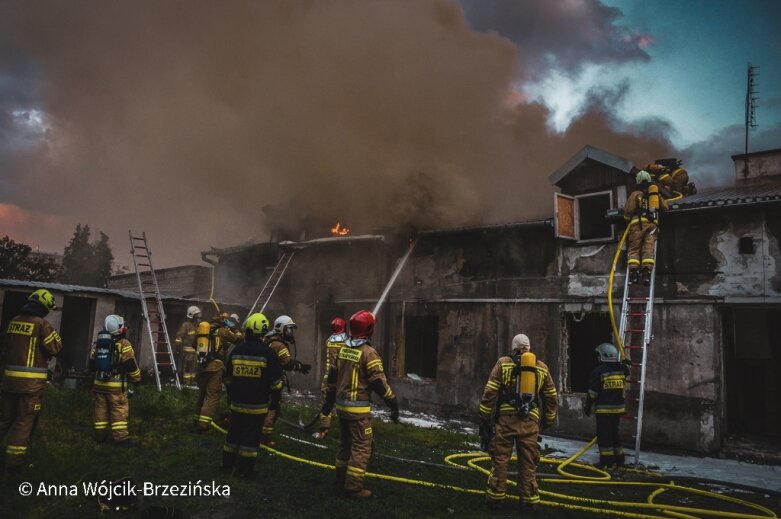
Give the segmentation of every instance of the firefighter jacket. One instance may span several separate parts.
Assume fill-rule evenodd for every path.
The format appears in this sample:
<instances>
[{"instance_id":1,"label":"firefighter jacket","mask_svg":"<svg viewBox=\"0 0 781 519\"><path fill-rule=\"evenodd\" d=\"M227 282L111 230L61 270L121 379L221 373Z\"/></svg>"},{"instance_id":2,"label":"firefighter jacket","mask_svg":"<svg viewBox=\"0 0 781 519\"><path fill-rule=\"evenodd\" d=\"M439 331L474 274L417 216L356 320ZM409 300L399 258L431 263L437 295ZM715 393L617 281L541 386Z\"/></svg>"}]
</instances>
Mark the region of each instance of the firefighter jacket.
<instances>
[{"instance_id":1,"label":"firefighter jacket","mask_svg":"<svg viewBox=\"0 0 781 519\"><path fill-rule=\"evenodd\" d=\"M227 388L231 412L255 415L264 415L268 413L272 393L281 391L283 371L275 353L259 338L254 337L235 346L225 362L226 374L224 380Z\"/></svg>"},{"instance_id":2,"label":"firefighter jacket","mask_svg":"<svg viewBox=\"0 0 781 519\"><path fill-rule=\"evenodd\" d=\"M381 357L368 341L359 340L346 342L337 355L336 365L330 368L327 382L329 395L334 395L337 413L341 419L355 420L371 417L370 399L371 391L377 393L391 408L395 402L395 396L387 381L383 368Z\"/></svg>"},{"instance_id":3,"label":"firefighter jacket","mask_svg":"<svg viewBox=\"0 0 781 519\"><path fill-rule=\"evenodd\" d=\"M630 226L639 222L646 223L656 223L656 221L648 209L648 201L644 192L640 190L635 190L629 196L624 207L624 218L629 221ZM669 207L668 201L659 195L659 211L667 211Z\"/></svg>"},{"instance_id":4,"label":"firefighter jacket","mask_svg":"<svg viewBox=\"0 0 781 519\"><path fill-rule=\"evenodd\" d=\"M323 379L327 381L328 374L331 367L336 365L338 354L341 348L345 343L346 337L346 333L341 333L337 334L333 334L326 340L326 361Z\"/></svg>"},{"instance_id":5,"label":"firefighter jacket","mask_svg":"<svg viewBox=\"0 0 781 519\"><path fill-rule=\"evenodd\" d=\"M625 409L624 390L626 379L630 372L629 367L620 362L603 362L590 373L589 384L588 397L596 402L596 414L625 414Z\"/></svg>"},{"instance_id":6,"label":"firefighter jacket","mask_svg":"<svg viewBox=\"0 0 781 519\"><path fill-rule=\"evenodd\" d=\"M281 334L274 334L266 337L269 346L276 354L280 364L284 369L289 370L293 367L289 365L293 359L289 349L288 343L282 338Z\"/></svg>"},{"instance_id":7,"label":"firefighter jacket","mask_svg":"<svg viewBox=\"0 0 781 519\"><path fill-rule=\"evenodd\" d=\"M114 346L118 354L118 364L111 375L105 381L96 371L93 381L93 392L98 393L104 393L119 394L127 392L127 384L128 380L137 383L141 381L141 372L136 360L133 348L129 340L123 337L115 341ZM91 369L94 371L95 348L93 347L90 357Z\"/></svg>"},{"instance_id":8,"label":"firefighter jacket","mask_svg":"<svg viewBox=\"0 0 781 519\"><path fill-rule=\"evenodd\" d=\"M175 344L178 351L195 352L195 342L197 331L197 325L192 319L187 319L182 324L176 335Z\"/></svg>"},{"instance_id":9,"label":"firefighter jacket","mask_svg":"<svg viewBox=\"0 0 781 519\"><path fill-rule=\"evenodd\" d=\"M215 330L210 338L213 342L212 351L208 354L205 362L201 367L199 371L203 373L222 371L224 368L224 361L229 345L238 342L241 338L241 334L233 331L227 327L221 326Z\"/></svg>"},{"instance_id":10,"label":"firefighter jacket","mask_svg":"<svg viewBox=\"0 0 781 519\"><path fill-rule=\"evenodd\" d=\"M486 421L491 420L494 410L498 407L498 415L513 415L518 413L518 408L509 402L520 392L520 369L512 357L503 356L497 362L492 370L485 387L479 408L480 417ZM536 383L535 405L530 409L529 416L539 424L541 417L543 426L550 426L556 419L558 405L557 392L547 366L537 359L535 371Z\"/></svg>"},{"instance_id":11,"label":"firefighter jacket","mask_svg":"<svg viewBox=\"0 0 781 519\"><path fill-rule=\"evenodd\" d=\"M48 313L41 304L31 300L23 308L21 314L13 318L7 327L5 340L6 344L4 360L4 373L2 383L2 392L21 394L33 394L45 390L47 379L47 365L51 357L57 355L63 347L61 339L58 333L46 319L42 318Z\"/></svg>"}]
</instances>

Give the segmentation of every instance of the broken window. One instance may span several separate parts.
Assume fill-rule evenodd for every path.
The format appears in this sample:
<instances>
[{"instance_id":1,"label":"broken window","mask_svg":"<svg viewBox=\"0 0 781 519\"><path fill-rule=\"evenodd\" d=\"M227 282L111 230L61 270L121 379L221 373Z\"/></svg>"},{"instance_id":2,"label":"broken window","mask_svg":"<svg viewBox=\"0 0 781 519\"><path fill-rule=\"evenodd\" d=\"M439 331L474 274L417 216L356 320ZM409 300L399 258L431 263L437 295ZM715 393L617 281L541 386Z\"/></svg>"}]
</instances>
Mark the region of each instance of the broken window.
<instances>
[{"instance_id":1,"label":"broken window","mask_svg":"<svg viewBox=\"0 0 781 519\"><path fill-rule=\"evenodd\" d=\"M608 210L614 207L612 203L613 197L611 191L572 196L555 193L555 235L561 238L572 239L578 241L607 240L614 238L614 225L607 221L606 216Z\"/></svg>"},{"instance_id":2,"label":"broken window","mask_svg":"<svg viewBox=\"0 0 781 519\"><path fill-rule=\"evenodd\" d=\"M405 346L404 359L405 372L407 376L414 375L424 378L436 378L437 366L438 336L438 316L411 316L407 315L404 319Z\"/></svg>"},{"instance_id":3,"label":"broken window","mask_svg":"<svg viewBox=\"0 0 781 519\"><path fill-rule=\"evenodd\" d=\"M567 313L566 318L568 333L568 342L567 346L569 363L568 368L569 391L587 393L590 373L598 364L595 349L599 344L610 341L612 336L612 330L608 313L594 313L581 312L577 313Z\"/></svg>"}]
</instances>

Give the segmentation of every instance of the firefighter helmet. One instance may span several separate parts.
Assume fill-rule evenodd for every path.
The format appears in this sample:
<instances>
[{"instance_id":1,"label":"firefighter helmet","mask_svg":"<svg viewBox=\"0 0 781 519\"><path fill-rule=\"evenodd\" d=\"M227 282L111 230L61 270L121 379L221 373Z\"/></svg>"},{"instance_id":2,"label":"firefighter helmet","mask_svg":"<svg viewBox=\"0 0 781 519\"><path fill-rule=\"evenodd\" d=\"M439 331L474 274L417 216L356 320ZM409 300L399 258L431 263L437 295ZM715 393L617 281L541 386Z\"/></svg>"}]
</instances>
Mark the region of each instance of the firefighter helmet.
<instances>
[{"instance_id":1,"label":"firefighter helmet","mask_svg":"<svg viewBox=\"0 0 781 519\"><path fill-rule=\"evenodd\" d=\"M191 306L187 308L186 314L187 318L192 319L198 316L202 313L200 308L196 306Z\"/></svg>"},{"instance_id":2,"label":"firefighter helmet","mask_svg":"<svg viewBox=\"0 0 781 519\"><path fill-rule=\"evenodd\" d=\"M258 336L261 336L267 332L269 327L269 322L265 315L261 313L254 313L248 317L244 325L246 331Z\"/></svg>"},{"instance_id":3,"label":"firefighter helmet","mask_svg":"<svg viewBox=\"0 0 781 519\"><path fill-rule=\"evenodd\" d=\"M273 330L275 333L282 334L286 328L287 329L296 328L297 326L292 319L292 318L286 315L281 315L275 320Z\"/></svg>"},{"instance_id":4,"label":"firefighter helmet","mask_svg":"<svg viewBox=\"0 0 781 519\"><path fill-rule=\"evenodd\" d=\"M128 330L123 317L115 314L111 314L106 317L104 321L104 329L112 335L118 335L123 334Z\"/></svg>"},{"instance_id":5,"label":"firefighter helmet","mask_svg":"<svg viewBox=\"0 0 781 519\"><path fill-rule=\"evenodd\" d=\"M335 317L331 323L331 329L334 334L339 334L345 331L346 324L344 320L340 317Z\"/></svg>"},{"instance_id":6,"label":"firefighter helmet","mask_svg":"<svg viewBox=\"0 0 781 519\"><path fill-rule=\"evenodd\" d=\"M39 289L30 294L28 300L36 301L40 303L49 311L56 310L57 308L56 303L54 297L51 292L46 289Z\"/></svg>"},{"instance_id":7,"label":"firefighter helmet","mask_svg":"<svg viewBox=\"0 0 781 519\"><path fill-rule=\"evenodd\" d=\"M350 316L349 325L349 334L352 339L369 339L373 334L376 322L376 318L374 314L367 310L362 310Z\"/></svg>"},{"instance_id":8,"label":"firefighter helmet","mask_svg":"<svg viewBox=\"0 0 781 519\"><path fill-rule=\"evenodd\" d=\"M240 323L240 318L238 314L234 313L230 315L230 317L238 326Z\"/></svg>"},{"instance_id":9,"label":"firefighter helmet","mask_svg":"<svg viewBox=\"0 0 781 519\"><path fill-rule=\"evenodd\" d=\"M524 334L518 334L513 338L512 343L512 351L530 351L530 342L528 336Z\"/></svg>"},{"instance_id":10,"label":"firefighter helmet","mask_svg":"<svg viewBox=\"0 0 781 519\"><path fill-rule=\"evenodd\" d=\"M608 343L603 343L596 347L594 351L598 354L600 362L618 362L618 350L614 344Z\"/></svg>"},{"instance_id":11,"label":"firefighter helmet","mask_svg":"<svg viewBox=\"0 0 781 519\"><path fill-rule=\"evenodd\" d=\"M644 170L642 170L637 173L636 178L636 183L639 184L646 183L650 183L652 180L650 173Z\"/></svg>"}]
</instances>

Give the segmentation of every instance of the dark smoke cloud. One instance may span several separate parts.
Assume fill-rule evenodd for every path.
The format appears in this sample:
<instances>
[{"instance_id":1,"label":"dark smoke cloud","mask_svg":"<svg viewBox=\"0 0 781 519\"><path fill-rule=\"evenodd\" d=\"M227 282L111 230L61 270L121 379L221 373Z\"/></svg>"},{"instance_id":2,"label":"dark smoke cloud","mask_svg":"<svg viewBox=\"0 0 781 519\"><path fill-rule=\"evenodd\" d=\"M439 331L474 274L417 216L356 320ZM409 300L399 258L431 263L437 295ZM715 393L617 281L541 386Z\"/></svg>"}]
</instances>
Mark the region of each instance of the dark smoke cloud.
<instances>
[{"instance_id":1,"label":"dark smoke cloud","mask_svg":"<svg viewBox=\"0 0 781 519\"><path fill-rule=\"evenodd\" d=\"M521 79L539 79L539 74L546 74L551 67L557 67L570 72L576 72L585 64L619 63L650 59L642 47L648 43L648 36L635 34L617 23L622 14L619 9L603 5L597 0L576 0L562 1L540 0L461 0L467 19L477 31L494 31L514 42L519 50L519 56L527 76Z\"/></svg>"},{"instance_id":2,"label":"dark smoke cloud","mask_svg":"<svg viewBox=\"0 0 781 519\"><path fill-rule=\"evenodd\" d=\"M625 128L611 114L609 98L622 92L595 92L589 106L564 134L551 134L545 125L549 114L541 104L508 104L513 83L528 72L533 56L545 54L543 46L552 44L559 64L572 67L580 58L598 62L645 58L635 47L621 48L619 33L611 27L617 12L586 1L585 19L598 18L593 24L567 17L584 51L573 44L559 47L533 30L536 25L556 22L556 11L539 1L529 13L529 39L516 46L495 33L477 32L468 25L458 2L449 0L315 2L146 2L17 2L0 5L0 55L24 56L42 76L46 88L16 104L39 104L50 128L36 154L12 161L0 157L0 166L13 189L0 193L0 201L56 215L64 221L88 223L111 235L116 251L121 250L128 228L148 231L160 265L198 262L197 251L267 237L269 227L321 220L325 229L339 219L359 233L386 226L448 227L494 219L513 220L551 215L548 174L586 143L641 162L671 149L659 121ZM0 61L0 77L19 76Z\"/></svg>"}]
</instances>

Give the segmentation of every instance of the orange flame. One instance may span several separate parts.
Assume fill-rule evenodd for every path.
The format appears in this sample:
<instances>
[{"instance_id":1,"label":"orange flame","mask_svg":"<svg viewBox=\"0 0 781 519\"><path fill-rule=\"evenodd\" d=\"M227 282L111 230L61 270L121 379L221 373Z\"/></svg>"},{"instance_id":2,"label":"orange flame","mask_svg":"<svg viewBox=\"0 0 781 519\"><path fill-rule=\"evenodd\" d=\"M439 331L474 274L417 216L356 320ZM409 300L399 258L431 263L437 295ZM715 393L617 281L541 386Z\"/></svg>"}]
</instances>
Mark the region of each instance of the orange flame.
<instances>
[{"instance_id":1,"label":"orange flame","mask_svg":"<svg viewBox=\"0 0 781 519\"><path fill-rule=\"evenodd\" d=\"M339 221L335 226L330 229L332 235L337 236L344 236L349 234L350 233L350 229L345 226L343 226Z\"/></svg>"}]
</instances>

